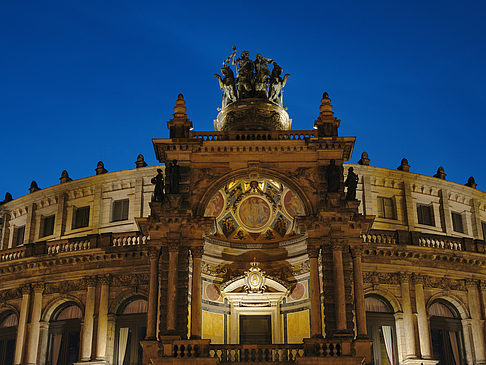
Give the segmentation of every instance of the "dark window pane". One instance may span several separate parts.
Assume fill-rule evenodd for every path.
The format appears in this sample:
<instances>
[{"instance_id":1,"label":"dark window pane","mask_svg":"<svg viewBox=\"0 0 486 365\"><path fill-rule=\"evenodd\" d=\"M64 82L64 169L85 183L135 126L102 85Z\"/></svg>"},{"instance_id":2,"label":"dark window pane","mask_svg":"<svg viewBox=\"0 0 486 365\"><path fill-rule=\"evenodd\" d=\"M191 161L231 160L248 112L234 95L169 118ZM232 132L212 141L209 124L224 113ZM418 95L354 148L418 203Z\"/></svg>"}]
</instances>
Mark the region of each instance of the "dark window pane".
<instances>
[{"instance_id":1,"label":"dark window pane","mask_svg":"<svg viewBox=\"0 0 486 365\"><path fill-rule=\"evenodd\" d=\"M53 234L54 233L55 215L53 215L51 216L45 217L43 220L42 232L41 237L49 236Z\"/></svg>"},{"instance_id":2,"label":"dark window pane","mask_svg":"<svg viewBox=\"0 0 486 365\"><path fill-rule=\"evenodd\" d=\"M482 229L483 235L483 240L486 241L486 222L481 222Z\"/></svg>"},{"instance_id":3,"label":"dark window pane","mask_svg":"<svg viewBox=\"0 0 486 365\"><path fill-rule=\"evenodd\" d=\"M75 209L74 220L73 225L73 229L81 228L90 226L89 225L89 218L90 208L91 207L88 206Z\"/></svg>"},{"instance_id":4,"label":"dark window pane","mask_svg":"<svg viewBox=\"0 0 486 365\"><path fill-rule=\"evenodd\" d=\"M452 216L453 230L456 232L464 233L464 229L463 225L462 216L461 214L456 212L452 212L451 214Z\"/></svg>"},{"instance_id":5,"label":"dark window pane","mask_svg":"<svg viewBox=\"0 0 486 365\"><path fill-rule=\"evenodd\" d=\"M113 212L112 221L119 221L126 220L128 219L129 205L129 199L122 199L124 200L120 200L114 201L113 206Z\"/></svg>"},{"instance_id":6,"label":"dark window pane","mask_svg":"<svg viewBox=\"0 0 486 365\"><path fill-rule=\"evenodd\" d=\"M26 226L22 226L17 228L16 227L14 241L15 246L18 246L23 244L24 243L25 227Z\"/></svg>"},{"instance_id":7,"label":"dark window pane","mask_svg":"<svg viewBox=\"0 0 486 365\"><path fill-rule=\"evenodd\" d=\"M392 219L396 219L395 209L394 205L393 200L392 198L378 197L378 217L381 218Z\"/></svg>"},{"instance_id":8,"label":"dark window pane","mask_svg":"<svg viewBox=\"0 0 486 365\"><path fill-rule=\"evenodd\" d=\"M418 223L421 224L432 226L435 226L434 216L433 211L433 207L430 205L417 204Z\"/></svg>"}]
</instances>

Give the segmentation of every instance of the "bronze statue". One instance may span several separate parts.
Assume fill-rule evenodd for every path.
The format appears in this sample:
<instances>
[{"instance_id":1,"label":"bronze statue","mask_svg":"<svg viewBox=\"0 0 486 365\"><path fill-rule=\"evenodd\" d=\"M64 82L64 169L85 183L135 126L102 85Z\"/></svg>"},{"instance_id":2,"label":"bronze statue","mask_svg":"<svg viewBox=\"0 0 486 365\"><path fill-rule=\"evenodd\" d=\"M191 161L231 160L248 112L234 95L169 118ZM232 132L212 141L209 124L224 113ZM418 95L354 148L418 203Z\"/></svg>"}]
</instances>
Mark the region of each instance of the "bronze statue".
<instances>
[{"instance_id":1,"label":"bronze statue","mask_svg":"<svg viewBox=\"0 0 486 365\"><path fill-rule=\"evenodd\" d=\"M237 93L239 99L244 98L248 98L253 96L253 91L254 65L253 61L249 59L249 51L243 51L240 58L236 59L234 55L232 59L232 64L237 66L237 76L236 80L237 84Z\"/></svg>"},{"instance_id":2,"label":"bronze statue","mask_svg":"<svg viewBox=\"0 0 486 365\"><path fill-rule=\"evenodd\" d=\"M173 160L172 163L167 165L166 168L166 174L167 192L170 194L178 194L179 192L180 176L180 167L181 166L177 165L177 160Z\"/></svg>"},{"instance_id":3,"label":"bronze statue","mask_svg":"<svg viewBox=\"0 0 486 365\"><path fill-rule=\"evenodd\" d=\"M352 201L356 200L356 191L359 180L359 179L358 175L354 173L354 171L353 167L349 167L346 181L345 181L343 185L347 187L346 200Z\"/></svg>"},{"instance_id":4,"label":"bronze statue","mask_svg":"<svg viewBox=\"0 0 486 365\"><path fill-rule=\"evenodd\" d=\"M277 63L273 62L274 67L273 68L270 81L269 100L281 106L283 105L282 94L282 90L287 82L287 78L291 75L287 74L286 73L282 79L281 75L283 71L281 67Z\"/></svg>"},{"instance_id":5,"label":"bronze statue","mask_svg":"<svg viewBox=\"0 0 486 365\"><path fill-rule=\"evenodd\" d=\"M255 97L261 97L268 98L268 86L270 78L270 72L268 66L268 64L274 63L272 59L264 58L259 52L256 57L254 64L255 68L255 76L254 81Z\"/></svg>"},{"instance_id":6,"label":"bronze statue","mask_svg":"<svg viewBox=\"0 0 486 365\"><path fill-rule=\"evenodd\" d=\"M153 203L154 202L162 202L164 199L164 185L165 187L164 181L164 177L163 173L161 169L157 169L158 174L153 178L152 178L150 183L155 184L154 191L152 198Z\"/></svg>"},{"instance_id":7,"label":"bronze statue","mask_svg":"<svg viewBox=\"0 0 486 365\"><path fill-rule=\"evenodd\" d=\"M220 89L224 92L223 96L222 107L224 108L231 103L237 100L236 94L235 83L235 79L234 74L230 67L225 65L221 70L222 75L223 73L223 78L217 74L213 75L219 80Z\"/></svg>"}]
</instances>

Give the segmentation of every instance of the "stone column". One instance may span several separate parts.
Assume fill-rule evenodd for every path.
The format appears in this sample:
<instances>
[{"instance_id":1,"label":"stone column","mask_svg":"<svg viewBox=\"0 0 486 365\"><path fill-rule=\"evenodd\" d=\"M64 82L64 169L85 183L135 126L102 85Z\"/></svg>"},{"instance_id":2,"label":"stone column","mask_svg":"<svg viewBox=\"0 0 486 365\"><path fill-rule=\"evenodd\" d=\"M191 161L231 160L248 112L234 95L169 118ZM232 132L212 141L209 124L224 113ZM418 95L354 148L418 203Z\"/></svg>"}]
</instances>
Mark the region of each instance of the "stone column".
<instances>
[{"instance_id":1,"label":"stone column","mask_svg":"<svg viewBox=\"0 0 486 365\"><path fill-rule=\"evenodd\" d=\"M466 281L468 296L468 300L471 319L472 340L475 354L476 364L486 364L485 344L484 331L484 322L481 318L481 307L478 286L477 282L474 280L468 280Z\"/></svg>"},{"instance_id":2,"label":"stone column","mask_svg":"<svg viewBox=\"0 0 486 365\"><path fill-rule=\"evenodd\" d=\"M167 304L167 332L175 331L176 327L176 308L177 286L177 272L178 260L179 246L178 242L168 244L169 256L168 285Z\"/></svg>"},{"instance_id":3,"label":"stone column","mask_svg":"<svg viewBox=\"0 0 486 365\"><path fill-rule=\"evenodd\" d=\"M367 338L366 315L364 296L363 279L361 265L361 256L362 254L361 247L353 247L351 251L353 259L354 289L355 302L356 312L356 316L357 338Z\"/></svg>"},{"instance_id":4,"label":"stone column","mask_svg":"<svg viewBox=\"0 0 486 365\"><path fill-rule=\"evenodd\" d=\"M158 249L153 249L149 251L150 268L149 291L148 304L147 321L147 325L146 340L156 340L156 325L157 321L156 317L157 311L158 289L158 269L159 253Z\"/></svg>"},{"instance_id":5,"label":"stone column","mask_svg":"<svg viewBox=\"0 0 486 365\"><path fill-rule=\"evenodd\" d=\"M410 295L410 274L401 274L400 276L401 284L400 282L401 290L402 301L403 315L403 327L405 335L405 359L410 359L417 358L416 352L415 335L411 302Z\"/></svg>"},{"instance_id":6,"label":"stone column","mask_svg":"<svg viewBox=\"0 0 486 365\"><path fill-rule=\"evenodd\" d=\"M26 285L21 288L22 293L22 297L20 313L19 320L17 328L16 347L15 349L14 364L18 365L22 364L22 356L24 352L24 346L26 337L27 321L30 297L30 289L31 289L29 285Z\"/></svg>"},{"instance_id":7,"label":"stone column","mask_svg":"<svg viewBox=\"0 0 486 365\"><path fill-rule=\"evenodd\" d=\"M335 291L336 324L336 330L341 331L346 330L346 312L345 293L344 272L343 268L342 247L340 244L335 244L332 246L333 256L333 267Z\"/></svg>"},{"instance_id":8,"label":"stone column","mask_svg":"<svg viewBox=\"0 0 486 365\"><path fill-rule=\"evenodd\" d=\"M308 247L308 252L310 267L310 289L311 311L311 337L322 337L322 330L321 307L320 292L319 277L318 258L320 250L320 247Z\"/></svg>"},{"instance_id":9,"label":"stone column","mask_svg":"<svg viewBox=\"0 0 486 365\"><path fill-rule=\"evenodd\" d=\"M97 342L96 349L96 360L105 360L106 354L107 343L108 325L108 309L109 291L109 287L111 280L111 276L103 276L98 278L101 285L98 315L97 334L96 338Z\"/></svg>"},{"instance_id":10,"label":"stone column","mask_svg":"<svg viewBox=\"0 0 486 365\"><path fill-rule=\"evenodd\" d=\"M37 364L37 357L39 341L40 327L40 323L42 307L42 300L44 288L44 283L38 283L33 286L34 296L33 304L32 309L31 321L29 325L29 329L27 345L27 350L25 363L28 365L33 365Z\"/></svg>"},{"instance_id":11,"label":"stone column","mask_svg":"<svg viewBox=\"0 0 486 365\"><path fill-rule=\"evenodd\" d=\"M96 278L87 278L86 281L87 289L87 293L85 306L84 321L81 336L80 361L88 361L91 359L92 349L93 332L94 322L94 311L95 301L96 285L97 281Z\"/></svg>"},{"instance_id":12,"label":"stone column","mask_svg":"<svg viewBox=\"0 0 486 365\"><path fill-rule=\"evenodd\" d=\"M421 355L422 359L432 359L433 357L432 348L431 343L430 326L426 309L424 291L424 281L423 276L417 275L413 277L414 281L415 291L415 296L417 312L417 316L418 330L419 340Z\"/></svg>"},{"instance_id":13,"label":"stone column","mask_svg":"<svg viewBox=\"0 0 486 365\"><path fill-rule=\"evenodd\" d=\"M201 304L202 300L201 285L201 261L204 250L204 247L197 247L191 248L192 256L192 284L191 307L191 339L201 339L201 329L202 313Z\"/></svg>"}]
</instances>

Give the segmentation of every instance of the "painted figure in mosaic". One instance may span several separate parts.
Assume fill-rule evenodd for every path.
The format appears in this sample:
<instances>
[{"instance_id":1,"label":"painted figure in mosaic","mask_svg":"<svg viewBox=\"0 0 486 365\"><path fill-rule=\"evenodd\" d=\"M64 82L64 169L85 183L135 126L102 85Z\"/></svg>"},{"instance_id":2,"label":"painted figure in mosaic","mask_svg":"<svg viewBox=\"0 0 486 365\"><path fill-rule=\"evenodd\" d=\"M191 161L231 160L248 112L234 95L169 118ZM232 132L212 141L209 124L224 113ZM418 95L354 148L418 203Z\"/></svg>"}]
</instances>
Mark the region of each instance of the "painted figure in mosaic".
<instances>
[{"instance_id":1,"label":"painted figure in mosaic","mask_svg":"<svg viewBox=\"0 0 486 365\"><path fill-rule=\"evenodd\" d=\"M356 200L356 191L359 180L359 179L358 175L354 173L354 171L353 167L349 167L348 172L348 174L345 183L344 181L344 186L347 187L346 200Z\"/></svg>"},{"instance_id":2,"label":"painted figure in mosaic","mask_svg":"<svg viewBox=\"0 0 486 365\"><path fill-rule=\"evenodd\" d=\"M154 191L152 198L152 201L158 202L162 202L164 198L164 189L165 185L164 181L164 177L163 173L161 169L157 169L158 174L153 178L152 179L150 183L155 184Z\"/></svg>"}]
</instances>

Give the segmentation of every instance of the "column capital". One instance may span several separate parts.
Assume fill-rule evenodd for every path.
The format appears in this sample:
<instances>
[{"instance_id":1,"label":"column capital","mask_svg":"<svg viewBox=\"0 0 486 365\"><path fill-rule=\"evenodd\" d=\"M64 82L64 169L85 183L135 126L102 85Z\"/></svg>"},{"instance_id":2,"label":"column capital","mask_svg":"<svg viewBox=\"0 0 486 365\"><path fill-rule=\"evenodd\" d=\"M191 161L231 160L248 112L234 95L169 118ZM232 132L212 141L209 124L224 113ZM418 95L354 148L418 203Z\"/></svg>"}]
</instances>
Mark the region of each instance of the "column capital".
<instances>
[{"instance_id":1,"label":"column capital","mask_svg":"<svg viewBox=\"0 0 486 365\"><path fill-rule=\"evenodd\" d=\"M308 246L307 249L307 251L309 258L318 258L320 249L320 247L312 246Z\"/></svg>"},{"instance_id":2,"label":"column capital","mask_svg":"<svg viewBox=\"0 0 486 365\"><path fill-rule=\"evenodd\" d=\"M466 287L469 288L477 288L478 282L478 280L472 279L465 279Z\"/></svg>"},{"instance_id":3,"label":"column capital","mask_svg":"<svg viewBox=\"0 0 486 365\"><path fill-rule=\"evenodd\" d=\"M342 243L343 242L337 241L331 241L329 245L332 251L343 251L344 247Z\"/></svg>"},{"instance_id":4,"label":"column capital","mask_svg":"<svg viewBox=\"0 0 486 365\"><path fill-rule=\"evenodd\" d=\"M425 276L422 276L424 275L414 273L411 277L414 284L422 284L422 286L425 282Z\"/></svg>"},{"instance_id":5,"label":"column capital","mask_svg":"<svg viewBox=\"0 0 486 365\"><path fill-rule=\"evenodd\" d=\"M83 279L85 284L88 288L91 287L95 287L97 286L98 278L95 276L89 276L91 277L86 277Z\"/></svg>"},{"instance_id":6,"label":"column capital","mask_svg":"<svg viewBox=\"0 0 486 365\"><path fill-rule=\"evenodd\" d=\"M486 292L486 280L480 280L479 285L480 283L480 288L481 290L485 290Z\"/></svg>"},{"instance_id":7,"label":"column capital","mask_svg":"<svg viewBox=\"0 0 486 365\"><path fill-rule=\"evenodd\" d=\"M109 274L107 275L101 275L97 277L98 282L102 285L110 285L112 280L112 276Z\"/></svg>"},{"instance_id":8,"label":"column capital","mask_svg":"<svg viewBox=\"0 0 486 365\"><path fill-rule=\"evenodd\" d=\"M357 245L359 246L351 246L350 249L351 254L353 258L360 257L362 256L363 250L363 246L361 245Z\"/></svg>"},{"instance_id":9,"label":"column capital","mask_svg":"<svg viewBox=\"0 0 486 365\"><path fill-rule=\"evenodd\" d=\"M193 258L202 258L202 257L204 253L204 247L202 246L198 246L196 247L191 247L191 251Z\"/></svg>"},{"instance_id":10,"label":"column capital","mask_svg":"<svg viewBox=\"0 0 486 365\"><path fill-rule=\"evenodd\" d=\"M45 284L43 283L36 283L32 284L32 286L34 293L43 293L43 292L45 289Z\"/></svg>"},{"instance_id":11,"label":"column capital","mask_svg":"<svg viewBox=\"0 0 486 365\"><path fill-rule=\"evenodd\" d=\"M168 251L171 252L177 252L179 251L180 243L177 241L169 241L167 244Z\"/></svg>"},{"instance_id":12,"label":"column capital","mask_svg":"<svg viewBox=\"0 0 486 365\"><path fill-rule=\"evenodd\" d=\"M31 286L30 284L26 284L22 286L21 285L20 291L22 295L29 295L31 292Z\"/></svg>"},{"instance_id":13,"label":"column capital","mask_svg":"<svg viewBox=\"0 0 486 365\"><path fill-rule=\"evenodd\" d=\"M399 275L400 281L403 282L410 282L412 278L412 275L409 273L404 272L400 272Z\"/></svg>"},{"instance_id":14,"label":"column capital","mask_svg":"<svg viewBox=\"0 0 486 365\"><path fill-rule=\"evenodd\" d=\"M159 249L151 247L149 249L149 258L152 259L157 259L159 256Z\"/></svg>"}]
</instances>

